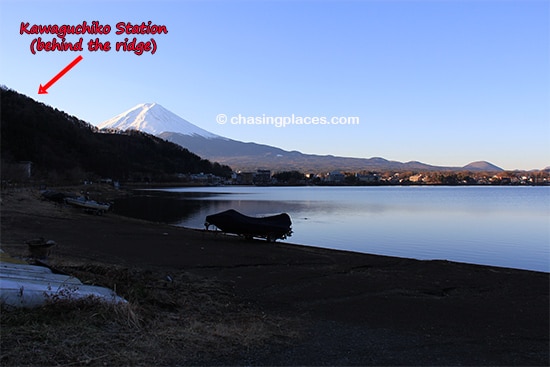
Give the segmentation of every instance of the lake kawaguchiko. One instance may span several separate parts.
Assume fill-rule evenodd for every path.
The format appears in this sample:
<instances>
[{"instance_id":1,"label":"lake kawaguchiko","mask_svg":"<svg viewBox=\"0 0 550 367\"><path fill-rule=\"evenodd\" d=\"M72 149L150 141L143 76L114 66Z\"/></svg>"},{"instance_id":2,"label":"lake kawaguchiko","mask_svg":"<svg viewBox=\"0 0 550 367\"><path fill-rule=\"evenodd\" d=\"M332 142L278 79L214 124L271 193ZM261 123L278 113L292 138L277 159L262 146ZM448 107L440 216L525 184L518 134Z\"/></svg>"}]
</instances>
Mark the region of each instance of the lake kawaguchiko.
<instances>
[{"instance_id":1,"label":"lake kawaguchiko","mask_svg":"<svg viewBox=\"0 0 550 367\"><path fill-rule=\"evenodd\" d=\"M154 190L137 190L133 197L116 200L114 207L119 214L191 228L204 228L205 216L232 208L248 216L263 216L286 212L291 216L293 234L285 242L375 254L421 259L436 259L550 272L550 187L487 186L448 187L444 186L340 187L281 187L223 186L215 187L174 188Z\"/></svg>"}]
</instances>

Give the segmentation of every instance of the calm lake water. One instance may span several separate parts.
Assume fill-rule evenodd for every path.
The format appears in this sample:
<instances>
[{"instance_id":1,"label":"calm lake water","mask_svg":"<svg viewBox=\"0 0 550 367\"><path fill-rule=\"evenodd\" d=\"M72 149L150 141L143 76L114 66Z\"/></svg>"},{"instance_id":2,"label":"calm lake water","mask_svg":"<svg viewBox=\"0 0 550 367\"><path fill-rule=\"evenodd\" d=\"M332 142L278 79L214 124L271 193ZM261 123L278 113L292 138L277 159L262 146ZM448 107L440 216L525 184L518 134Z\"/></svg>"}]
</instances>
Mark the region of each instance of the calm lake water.
<instances>
[{"instance_id":1,"label":"calm lake water","mask_svg":"<svg viewBox=\"0 0 550 367\"><path fill-rule=\"evenodd\" d=\"M376 254L422 259L438 259L550 272L550 187L332 187L263 187L228 186L224 187L184 188L139 191L137 197L117 200L114 206L116 213L185 227L204 228L205 216L232 208L251 216L269 215L284 212L291 216L293 233L285 242Z\"/></svg>"}]
</instances>

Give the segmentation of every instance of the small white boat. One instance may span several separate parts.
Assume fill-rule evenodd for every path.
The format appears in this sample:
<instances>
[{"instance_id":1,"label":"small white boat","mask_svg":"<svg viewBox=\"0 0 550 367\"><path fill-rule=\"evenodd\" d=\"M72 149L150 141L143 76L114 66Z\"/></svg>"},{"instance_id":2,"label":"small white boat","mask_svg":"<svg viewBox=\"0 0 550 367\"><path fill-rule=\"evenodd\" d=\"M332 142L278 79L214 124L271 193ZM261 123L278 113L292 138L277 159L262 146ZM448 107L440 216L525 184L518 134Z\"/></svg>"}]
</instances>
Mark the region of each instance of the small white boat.
<instances>
[{"instance_id":1,"label":"small white boat","mask_svg":"<svg viewBox=\"0 0 550 367\"><path fill-rule=\"evenodd\" d=\"M102 214L110 209L110 204L106 203L102 203L92 200L86 198L82 196L78 197L69 197L65 198L65 203L78 207L80 207L86 210L90 210L98 214Z\"/></svg>"},{"instance_id":2,"label":"small white boat","mask_svg":"<svg viewBox=\"0 0 550 367\"><path fill-rule=\"evenodd\" d=\"M98 300L109 303L126 303L127 301L118 295L112 290L104 287L88 285L83 284L79 279L68 275L58 274L54 274L50 269L45 267L25 264L20 264L2 261L0 264L0 304L7 306L19 308L21 307L26 308L38 307L48 302L59 300L78 300L88 298Z\"/></svg>"}]
</instances>

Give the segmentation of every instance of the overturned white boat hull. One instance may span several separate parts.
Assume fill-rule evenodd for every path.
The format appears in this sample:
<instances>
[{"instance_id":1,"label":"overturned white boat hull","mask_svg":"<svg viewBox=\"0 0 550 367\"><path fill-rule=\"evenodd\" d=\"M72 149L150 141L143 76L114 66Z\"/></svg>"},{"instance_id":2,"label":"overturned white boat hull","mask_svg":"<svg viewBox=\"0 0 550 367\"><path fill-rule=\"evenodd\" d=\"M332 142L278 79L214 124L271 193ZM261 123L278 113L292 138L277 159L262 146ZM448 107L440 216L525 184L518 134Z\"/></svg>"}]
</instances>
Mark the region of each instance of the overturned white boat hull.
<instances>
[{"instance_id":1,"label":"overturned white boat hull","mask_svg":"<svg viewBox=\"0 0 550 367\"><path fill-rule=\"evenodd\" d=\"M58 300L78 300L87 298L91 298L110 303L125 303L126 301L112 290L102 287L82 284L80 280L71 276L59 274L55 274L49 269L45 267L23 264L17 264L4 262L0 262L0 304L12 307L21 307L30 308L40 306L48 302L52 302Z\"/></svg>"}]
</instances>

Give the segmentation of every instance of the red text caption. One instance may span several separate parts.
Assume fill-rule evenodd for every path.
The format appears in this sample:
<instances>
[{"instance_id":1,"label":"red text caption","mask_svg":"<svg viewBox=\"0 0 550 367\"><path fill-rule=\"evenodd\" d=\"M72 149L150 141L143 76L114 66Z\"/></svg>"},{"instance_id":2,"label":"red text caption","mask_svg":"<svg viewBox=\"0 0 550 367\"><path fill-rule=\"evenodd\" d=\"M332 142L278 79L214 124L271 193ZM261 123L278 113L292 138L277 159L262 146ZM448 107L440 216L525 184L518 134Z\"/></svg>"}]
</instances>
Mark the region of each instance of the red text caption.
<instances>
[{"instance_id":1,"label":"red text caption","mask_svg":"<svg viewBox=\"0 0 550 367\"><path fill-rule=\"evenodd\" d=\"M133 24L129 22L118 22L115 26L115 35L138 35L134 37L125 37L119 41L115 41L113 45L111 41L102 40L100 36L110 35L112 29L110 25L103 25L97 21L93 21L90 23L84 21L80 24L74 25L32 25L27 22L21 22L20 29L20 35L42 35L46 34L53 35L53 38L44 39L41 37L34 38L29 45L31 53L35 54L44 51L48 52L57 51L84 51L85 47L89 52L98 52L96 51L108 52L114 49L117 52L132 52L137 55L141 55L145 53L155 54L157 49L157 43L153 37L145 40L138 39L139 36L146 35L158 35L167 34L169 29L164 25L158 25L154 24L150 21L139 24ZM84 37L80 37L76 40L68 41L66 37L70 35L92 35L92 37L84 43Z\"/></svg>"}]
</instances>

